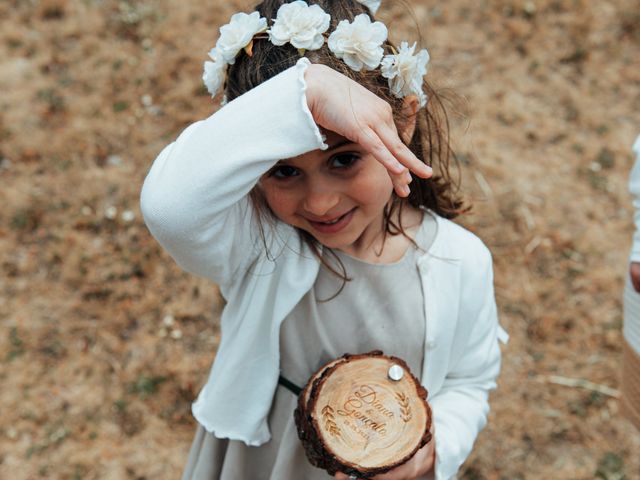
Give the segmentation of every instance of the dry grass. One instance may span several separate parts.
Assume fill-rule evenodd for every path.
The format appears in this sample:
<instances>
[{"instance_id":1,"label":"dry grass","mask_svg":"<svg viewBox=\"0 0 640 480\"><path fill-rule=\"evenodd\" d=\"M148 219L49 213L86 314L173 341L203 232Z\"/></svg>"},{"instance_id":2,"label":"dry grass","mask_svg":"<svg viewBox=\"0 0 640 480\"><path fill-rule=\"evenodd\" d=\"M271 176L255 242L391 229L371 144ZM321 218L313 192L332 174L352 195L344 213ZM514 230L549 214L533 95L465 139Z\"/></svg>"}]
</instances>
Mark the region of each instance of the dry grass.
<instances>
[{"instance_id":1,"label":"dry grass","mask_svg":"<svg viewBox=\"0 0 640 480\"><path fill-rule=\"evenodd\" d=\"M146 232L138 207L138 191L154 155L187 124L211 113L215 107L199 84L202 61L217 36L217 27L249 1L211 2L207 9L194 0L6 0L0 4L0 383L0 477L14 479L51 478L178 478L195 428L188 407L205 378L217 344L218 296L215 287L182 273ZM494 252L497 295L502 321L511 334L488 428L482 433L462 477L468 479L640 479L640 434L619 417L617 399L601 392L549 382L550 376L577 378L618 390L621 343L621 293L632 229L632 210L625 183L633 161L628 149L640 128L640 4L637 0L413 1L415 20L432 55L430 76L440 85L460 95L454 119L456 145L464 159L463 188L476 207L462 222L481 236ZM386 1L381 15L398 39L417 35L401 3Z\"/></svg>"}]
</instances>

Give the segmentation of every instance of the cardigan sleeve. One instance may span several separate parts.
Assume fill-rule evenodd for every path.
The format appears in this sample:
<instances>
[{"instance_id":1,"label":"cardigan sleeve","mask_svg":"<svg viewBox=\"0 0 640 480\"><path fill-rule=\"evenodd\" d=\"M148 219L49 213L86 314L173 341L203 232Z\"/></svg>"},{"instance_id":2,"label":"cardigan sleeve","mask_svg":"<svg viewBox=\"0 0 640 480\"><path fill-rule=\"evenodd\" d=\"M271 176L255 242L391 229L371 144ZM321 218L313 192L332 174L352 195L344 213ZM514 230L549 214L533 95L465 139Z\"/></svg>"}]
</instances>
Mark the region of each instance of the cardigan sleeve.
<instances>
[{"instance_id":1,"label":"cardigan sleeve","mask_svg":"<svg viewBox=\"0 0 640 480\"><path fill-rule=\"evenodd\" d=\"M452 355L449 370L441 388L430 401L434 416L436 457L435 474L436 480L447 480L455 477L456 473L471 451L474 442L480 430L485 426L489 409L488 399L490 390L496 388L496 379L500 371L501 355L498 339L506 342L508 336L499 326L493 286L493 275L491 255L484 245L479 242L481 249L475 249L474 257L468 266L462 270L464 289L468 292L474 291L473 295L463 295L460 308L460 318L456 334L465 339Z\"/></svg>"},{"instance_id":2,"label":"cardigan sleeve","mask_svg":"<svg viewBox=\"0 0 640 480\"><path fill-rule=\"evenodd\" d=\"M310 62L303 57L297 64L233 100L207 119L195 123L186 128L175 141L164 148L151 166L141 191L141 210L150 232L184 270L210 279L224 286L232 280L238 271L248 267L260 252L260 241L278 241L283 235L269 235L269 231L262 232L267 238L262 238L254 217L248 194L260 178L278 160L294 157L313 150L327 148L307 106L305 72Z\"/></svg>"},{"instance_id":3,"label":"cardigan sleeve","mask_svg":"<svg viewBox=\"0 0 640 480\"><path fill-rule=\"evenodd\" d=\"M636 156L636 160L631 172L629 183L629 190L633 197L634 217L635 229L631 251L630 261L635 262L640 262L640 134L636 140L632 148L634 153Z\"/></svg>"}]
</instances>

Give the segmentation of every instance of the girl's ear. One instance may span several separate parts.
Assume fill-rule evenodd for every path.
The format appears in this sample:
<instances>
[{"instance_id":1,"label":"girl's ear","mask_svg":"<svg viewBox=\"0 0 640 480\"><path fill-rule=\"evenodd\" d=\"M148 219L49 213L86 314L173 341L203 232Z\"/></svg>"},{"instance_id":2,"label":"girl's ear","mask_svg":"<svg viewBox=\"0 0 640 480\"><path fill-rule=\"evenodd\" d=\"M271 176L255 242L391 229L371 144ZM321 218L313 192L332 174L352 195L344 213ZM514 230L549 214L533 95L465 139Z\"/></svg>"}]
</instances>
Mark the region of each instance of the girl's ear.
<instances>
[{"instance_id":1,"label":"girl's ear","mask_svg":"<svg viewBox=\"0 0 640 480\"><path fill-rule=\"evenodd\" d=\"M415 129L417 117L417 113L419 109L419 101L416 95L409 95L403 98L403 106L402 110L403 116L406 120L399 133L402 139L407 145L411 142Z\"/></svg>"}]
</instances>

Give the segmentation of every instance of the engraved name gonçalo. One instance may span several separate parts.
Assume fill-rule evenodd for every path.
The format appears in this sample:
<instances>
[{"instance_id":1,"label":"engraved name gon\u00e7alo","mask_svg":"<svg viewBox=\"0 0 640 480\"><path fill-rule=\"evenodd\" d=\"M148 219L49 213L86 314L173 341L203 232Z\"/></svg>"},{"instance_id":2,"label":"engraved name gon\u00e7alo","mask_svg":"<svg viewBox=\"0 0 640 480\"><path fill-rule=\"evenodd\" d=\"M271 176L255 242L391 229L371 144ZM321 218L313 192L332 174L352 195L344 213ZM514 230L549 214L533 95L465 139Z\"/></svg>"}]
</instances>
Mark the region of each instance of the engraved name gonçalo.
<instances>
[{"instance_id":1,"label":"engraved name gon\u00e7alo","mask_svg":"<svg viewBox=\"0 0 640 480\"><path fill-rule=\"evenodd\" d=\"M386 423L373 418L369 415L377 413L376 417L381 416L390 419L394 417L394 413L390 410L377 398L377 394L375 389L369 385L359 385L357 390L349 395L341 408L337 409L337 413L342 416L351 417L360 421L362 426L368 427L379 434L383 435L387 434Z\"/></svg>"}]
</instances>

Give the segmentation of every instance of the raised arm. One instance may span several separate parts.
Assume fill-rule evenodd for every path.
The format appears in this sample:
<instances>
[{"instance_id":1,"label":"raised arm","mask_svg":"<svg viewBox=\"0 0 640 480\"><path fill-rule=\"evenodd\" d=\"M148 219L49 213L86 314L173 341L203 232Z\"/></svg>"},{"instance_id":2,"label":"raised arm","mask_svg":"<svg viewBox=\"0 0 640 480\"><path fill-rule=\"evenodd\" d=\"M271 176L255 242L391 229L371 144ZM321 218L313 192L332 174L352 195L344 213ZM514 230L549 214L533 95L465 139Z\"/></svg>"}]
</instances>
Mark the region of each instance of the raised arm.
<instances>
[{"instance_id":1,"label":"raised arm","mask_svg":"<svg viewBox=\"0 0 640 480\"><path fill-rule=\"evenodd\" d=\"M325 148L324 142L307 106L304 76L308 63L302 61L234 100L205 120L190 125L177 139L163 150L154 162L145 180L141 195L141 209L149 230L180 266L191 273L209 278L218 283L224 284L232 280L237 271L252 262L258 251L260 239L251 227L253 216L248 194L262 175L278 160L293 157L315 149Z\"/></svg>"}]
</instances>

